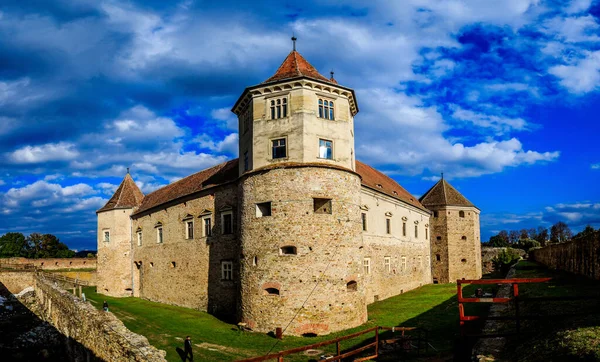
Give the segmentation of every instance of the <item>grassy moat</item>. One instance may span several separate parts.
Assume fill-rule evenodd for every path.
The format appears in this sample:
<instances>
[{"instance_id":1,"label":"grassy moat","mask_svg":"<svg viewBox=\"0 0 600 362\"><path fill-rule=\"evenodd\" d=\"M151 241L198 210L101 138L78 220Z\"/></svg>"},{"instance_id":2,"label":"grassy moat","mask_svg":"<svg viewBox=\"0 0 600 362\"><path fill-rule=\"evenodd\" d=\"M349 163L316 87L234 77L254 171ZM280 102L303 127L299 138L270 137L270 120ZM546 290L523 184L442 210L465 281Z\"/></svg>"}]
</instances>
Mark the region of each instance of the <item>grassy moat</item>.
<instances>
[{"instance_id":1,"label":"grassy moat","mask_svg":"<svg viewBox=\"0 0 600 362\"><path fill-rule=\"evenodd\" d=\"M100 310L104 299L108 301L111 311L132 331L146 336L152 345L167 352L167 361L181 361L176 348L183 348L183 339L189 334L194 344L194 360L227 361L257 356L332 339L374 326L401 326L425 328L428 332L430 347L426 356L421 356L418 360L452 361L454 345L458 335L458 309L455 284L425 285L412 291L369 305L368 309L369 321L362 326L329 335L309 338L285 337L281 342L264 333L239 332L236 326L221 321L205 312L132 298L113 298L98 294L91 288L85 288L86 297ZM600 315L584 317L563 318L559 321L551 317L544 321L531 321L523 325L524 333L517 338L508 339L507 349L507 360L534 361L564 361L584 357L591 361L600 361ZM521 295L526 296L569 295L600 295L600 283L584 278L549 270L537 264L521 261L517 268L517 277L553 277L553 282L520 287ZM585 311L599 310L598 303L566 302L554 302L541 306L532 302L525 310L528 314L567 312L574 309ZM466 315L483 315L487 313L488 304L466 304ZM361 344L370 334L342 342L342 349ZM322 348L323 354L334 353L335 345ZM304 354L286 360L310 360ZM474 286L465 287L465 295L473 294Z\"/></svg>"}]
</instances>

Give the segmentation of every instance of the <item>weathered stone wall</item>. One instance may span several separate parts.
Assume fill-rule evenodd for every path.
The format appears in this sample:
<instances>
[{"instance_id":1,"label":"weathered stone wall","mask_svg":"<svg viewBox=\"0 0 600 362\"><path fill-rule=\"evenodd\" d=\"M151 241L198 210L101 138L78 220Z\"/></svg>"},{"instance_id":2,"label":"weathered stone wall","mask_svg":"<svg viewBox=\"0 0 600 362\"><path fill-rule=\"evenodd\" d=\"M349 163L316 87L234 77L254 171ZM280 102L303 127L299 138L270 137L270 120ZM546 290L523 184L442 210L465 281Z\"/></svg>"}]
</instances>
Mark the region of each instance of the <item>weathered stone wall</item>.
<instances>
[{"instance_id":1,"label":"weathered stone wall","mask_svg":"<svg viewBox=\"0 0 600 362\"><path fill-rule=\"evenodd\" d=\"M499 255L502 251L508 249L503 247L483 247L481 252L482 256L482 270L483 274L492 273L495 269L492 260ZM527 254L524 250L512 248L513 251L519 253L520 256L523 257Z\"/></svg>"},{"instance_id":2,"label":"weathered stone wall","mask_svg":"<svg viewBox=\"0 0 600 362\"><path fill-rule=\"evenodd\" d=\"M361 211L366 217L366 231L361 232L365 247L362 254L369 260L369 274L363 264L366 300L369 303L397 295L425 284L431 283L429 224L429 213L366 188L361 189ZM390 233L388 233L386 219L390 219Z\"/></svg>"},{"instance_id":3,"label":"weathered stone wall","mask_svg":"<svg viewBox=\"0 0 600 362\"><path fill-rule=\"evenodd\" d=\"M17 257L15 258L6 258L0 259L0 264L15 264L22 265L31 264L38 268L45 270L70 269L87 269L96 268L96 258L55 258L33 259Z\"/></svg>"},{"instance_id":4,"label":"weathered stone wall","mask_svg":"<svg viewBox=\"0 0 600 362\"><path fill-rule=\"evenodd\" d=\"M145 337L136 334L130 331L112 314L96 310L89 302L84 302L66 291L55 287L40 276L35 276L34 285L37 302L37 311L41 317L56 327L62 334L79 342L96 356L106 361L166 361L164 357L166 353L150 345Z\"/></svg>"},{"instance_id":5,"label":"weathered stone wall","mask_svg":"<svg viewBox=\"0 0 600 362\"><path fill-rule=\"evenodd\" d=\"M97 269L98 273L97 282L97 287L99 292L107 295L119 297L128 296L132 296L132 272L131 249L131 221L130 216L134 210L129 208L127 209L117 209L101 212L97 214L98 220L98 227L97 232L98 242ZM107 230L110 234L109 242L104 240L104 233Z\"/></svg>"},{"instance_id":6,"label":"weathered stone wall","mask_svg":"<svg viewBox=\"0 0 600 362\"><path fill-rule=\"evenodd\" d=\"M360 201L360 178L354 173L328 168L303 167L299 168L277 169L250 175L240 182L241 208L241 249L243 257L241 261L241 318L254 330L263 332L272 331L277 327L285 328L295 315L294 321L283 333L297 335L308 333L324 334L360 325L367 320L365 294L366 286L362 268L364 245L361 240ZM325 198L333 200L327 213L315 213L313 198ZM271 202L271 216L257 216L256 203ZM285 254L282 247L292 247L295 253Z\"/></svg>"},{"instance_id":7,"label":"weathered stone wall","mask_svg":"<svg viewBox=\"0 0 600 362\"><path fill-rule=\"evenodd\" d=\"M574 240L564 243L554 244L538 249L530 251L530 258L551 268L562 270L596 279L600 279L600 232L596 232L580 239Z\"/></svg>"},{"instance_id":8,"label":"weathered stone wall","mask_svg":"<svg viewBox=\"0 0 600 362\"><path fill-rule=\"evenodd\" d=\"M133 250L134 272L134 295L146 299L202 310L231 320L235 319L239 280L237 260L239 256L237 218L237 185L233 184L208 191L203 195L198 195L133 220L134 242ZM233 261L234 280L221 280L221 261ZM226 212L233 212L233 234L223 234L222 225L222 215ZM206 236L203 223L205 218L209 218L211 223L211 236ZM158 243L156 225L160 222L163 229L163 243ZM188 238L186 230L188 221L193 221L193 238ZM142 245L138 245L137 238L138 231L142 236Z\"/></svg>"},{"instance_id":9,"label":"weathered stone wall","mask_svg":"<svg viewBox=\"0 0 600 362\"><path fill-rule=\"evenodd\" d=\"M34 285L33 276L33 272L18 272L0 271L0 281L12 294L16 294L20 292L27 287Z\"/></svg>"}]
</instances>

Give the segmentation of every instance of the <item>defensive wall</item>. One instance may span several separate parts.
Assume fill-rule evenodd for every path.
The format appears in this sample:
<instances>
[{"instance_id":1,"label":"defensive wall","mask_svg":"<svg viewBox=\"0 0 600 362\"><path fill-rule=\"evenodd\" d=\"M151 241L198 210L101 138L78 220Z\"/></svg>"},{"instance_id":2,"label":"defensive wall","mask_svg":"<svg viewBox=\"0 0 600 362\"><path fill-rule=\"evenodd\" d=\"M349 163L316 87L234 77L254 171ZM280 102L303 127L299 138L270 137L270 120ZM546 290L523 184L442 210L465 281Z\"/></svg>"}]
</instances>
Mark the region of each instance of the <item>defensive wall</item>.
<instances>
[{"instance_id":1,"label":"defensive wall","mask_svg":"<svg viewBox=\"0 0 600 362\"><path fill-rule=\"evenodd\" d=\"M20 292L27 287L33 286L34 282L33 278L34 272L16 271L0 271L0 282L7 288L10 293L15 294Z\"/></svg>"},{"instance_id":2,"label":"defensive wall","mask_svg":"<svg viewBox=\"0 0 600 362\"><path fill-rule=\"evenodd\" d=\"M0 259L0 265L6 264L17 265L32 265L38 268L45 270L70 269L96 269L96 258L48 258L32 259L20 257L15 257L13 258L4 258Z\"/></svg>"},{"instance_id":3,"label":"defensive wall","mask_svg":"<svg viewBox=\"0 0 600 362\"><path fill-rule=\"evenodd\" d=\"M550 245L542 248L530 251L530 258L547 266L553 269L557 269L585 276L596 279L600 279L600 233L596 232L577 239L563 243Z\"/></svg>"}]
</instances>

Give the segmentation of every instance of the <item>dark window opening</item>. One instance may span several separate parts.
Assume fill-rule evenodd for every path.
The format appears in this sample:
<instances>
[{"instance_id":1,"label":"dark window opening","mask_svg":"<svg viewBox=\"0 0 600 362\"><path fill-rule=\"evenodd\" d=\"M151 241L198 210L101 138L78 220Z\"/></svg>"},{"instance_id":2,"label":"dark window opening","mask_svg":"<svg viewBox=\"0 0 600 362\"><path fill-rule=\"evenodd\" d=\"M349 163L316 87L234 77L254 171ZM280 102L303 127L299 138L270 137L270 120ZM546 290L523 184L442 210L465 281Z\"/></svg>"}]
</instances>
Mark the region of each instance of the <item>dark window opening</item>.
<instances>
[{"instance_id":1,"label":"dark window opening","mask_svg":"<svg viewBox=\"0 0 600 362\"><path fill-rule=\"evenodd\" d=\"M402 231L402 235L405 236L406 236L406 222L403 222Z\"/></svg>"},{"instance_id":2,"label":"dark window opening","mask_svg":"<svg viewBox=\"0 0 600 362\"><path fill-rule=\"evenodd\" d=\"M279 289L275 288L266 288L265 291L267 294L268 295L280 295Z\"/></svg>"},{"instance_id":3,"label":"dark window opening","mask_svg":"<svg viewBox=\"0 0 600 362\"><path fill-rule=\"evenodd\" d=\"M465 216L465 215L464 211L459 211L459 216L460 218L464 218Z\"/></svg>"},{"instance_id":4,"label":"dark window opening","mask_svg":"<svg viewBox=\"0 0 600 362\"><path fill-rule=\"evenodd\" d=\"M171 262L171 267L174 268L176 267L176 262L172 261L174 262Z\"/></svg>"},{"instance_id":5,"label":"dark window opening","mask_svg":"<svg viewBox=\"0 0 600 362\"><path fill-rule=\"evenodd\" d=\"M232 214L230 213L226 214L223 214L223 234L231 234L233 233Z\"/></svg>"},{"instance_id":6,"label":"dark window opening","mask_svg":"<svg viewBox=\"0 0 600 362\"><path fill-rule=\"evenodd\" d=\"M387 218L386 219L386 232L387 234L391 234L391 219Z\"/></svg>"},{"instance_id":7,"label":"dark window opening","mask_svg":"<svg viewBox=\"0 0 600 362\"><path fill-rule=\"evenodd\" d=\"M433 278L433 284L438 284L439 282L437 278Z\"/></svg>"},{"instance_id":8,"label":"dark window opening","mask_svg":"<svg viewBox=\"0 0 600 362\"><path fill-rule=\"evenodd\" d=\"M436 261L441 261L441 257L440 254L436 254Z\"/></svg>"},{"instance_id":9,"label":"dark window opening","mask_svg":"<svg viewBox=\"0 0 600 362\"><path fill-rule=\"evenodd\" d=\"M271 202L265 202L263 203L257 203L256 206L256 216L259 217L271 216Z\"/></svg>"},{"instance_id":10,"label":"dark window opening","mask_svg":"<svg viewBox=\"0 0 600 362\"><path fill-rule=\"evenodd\" d=\"M284 246L280 248L280 253L283 255L296 255L297 253L297 248L294 246Z\"/></svg>"},{"instance_id":11,"label":"dark window opening","mask_svg":"<svg viewBox=\"0 0 600 362\"><path fill-rule=\"evenodd\" d=\"M436 239L436 240L441 241L442 240L441 236L437 236Z\"/></svg>"},{"instance_id":12,"label":"dark window opening","mask_svg":"<svg viewBox=\"0 0 600 362\"><path fill-rule=\"evenodd\" d=\"M462 240L467 240L467 237L466 236L462 236L461 239Z\"/></svg>"},{"instance_id":13,"label":"dark window opening","mask_svg":"<svg viewBox=\"0 0 600 362\"><path fill-rule=\"evenodd\" d=\"M315 333L305 333L301 335L303 336L301 337L305 337L312 338L319 336Z\"/></svg>"},{"instance_id":14,"label":"dark window opening","mask_svg":"<svg viewBox=\"0 0 600 362\"><path fill-rule=\"evenodd\" d=\"M283 138L281 139L272 140L272 158L274 159L287 157L286 148L286 139Z\"/></svg>"},{"instance_id":15,"label":"dark window opening","mask_svg":"<svg viewBox=\"0 0 600 362\"><path fill-rule=\"evenodd\" d=\"M461 260L462 263L466 263L467 261L468 260L464 258L462 259Z\"/></svg>"},{"instance_id":16,"label":"dark window opening","mask_svg":"<svg viewBox=\"0 0 600 362\"><path fill-rule=\"evenodd\" d=\"M365 213L361 213L362 225L363 231L367 231L367 214Z\"/></svg>"},{"instance_id":17,"label":"dark window opening","mask_svg":"<svg viewBox=\"0 0 600 362\"><path fill-rule=\"evenodd\" d=\"M439 216L438 211L434 211L433 214L434 218L437 218Z\"/></svg>"},{"instance_id":18,"label":"dark window opening","mask_svg":"<svg viewBox=\"0 0 600 362\"><path fill-rule=\"evenodd\" d=\"M321 214L332 214L332 200L330 199L316 198L313 199L314 213Z\"/></svg>"},{"instance_id":19,"label":"dark window opening","mask_svg":"<svg viewBox=\"0 0 600 362\"><path fill-rule=\"evenodd\" d=\"M347 291L357 291L357 282L355 281L349 281L346 285Z\"/></svg>"},{"instance_id":20,"label":"dark window opening","mask_svg":"<svg viewBox=\"0 0 600 362\"><path fill-rule=\"evenodd\" d=\"M257 266L258 262L258 257L256 256L254 256L253 261L253 266Z\"/></svg>"}]
</instances>

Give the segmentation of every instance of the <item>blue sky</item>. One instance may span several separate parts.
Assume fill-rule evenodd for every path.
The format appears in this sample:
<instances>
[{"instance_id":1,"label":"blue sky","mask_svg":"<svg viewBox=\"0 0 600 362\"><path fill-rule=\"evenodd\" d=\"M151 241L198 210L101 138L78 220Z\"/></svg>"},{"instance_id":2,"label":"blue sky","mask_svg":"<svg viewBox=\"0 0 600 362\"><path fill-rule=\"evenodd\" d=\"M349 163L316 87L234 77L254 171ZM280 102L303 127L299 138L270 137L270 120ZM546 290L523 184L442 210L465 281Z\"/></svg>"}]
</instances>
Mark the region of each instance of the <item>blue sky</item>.
<instances>
[{"instance_id":1,"label":"blue sky","mask_svg":"<svg viewBox=\"0 0 600 362\"><path fill-rule=\"evenodd\" d=\"M356 157L387 173L418 197L439 179L440 172L481 210L482 241L502 229L522 229L566 221L576 232L588 224L600 227L600 121L600 4L589 0L557 1L526 0L314 1L215 2L185 1L21 0L0 6L0 234L11 231L53 233L74 249L96 248L96 211L109 199L128 168L144 193L202 169L237 156L237 122L229 110L244 88L261 82L272 75L291 49L290 34L298 36L298 50L324 75L333 69L340 84L355 89L361 111L356 118Z\"/></svg>"}]
</instances>

